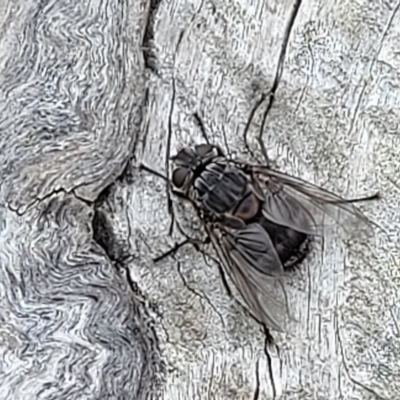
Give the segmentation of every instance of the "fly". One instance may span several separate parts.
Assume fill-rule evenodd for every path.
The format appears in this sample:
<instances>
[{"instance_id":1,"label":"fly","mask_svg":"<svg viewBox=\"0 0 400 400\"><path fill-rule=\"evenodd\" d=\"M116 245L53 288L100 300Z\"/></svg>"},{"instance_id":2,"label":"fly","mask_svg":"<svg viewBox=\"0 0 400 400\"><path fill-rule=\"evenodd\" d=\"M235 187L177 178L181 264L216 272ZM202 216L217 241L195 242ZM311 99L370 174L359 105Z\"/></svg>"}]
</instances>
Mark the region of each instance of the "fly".
<instances>
[{"instance_id":1,"label":"fly","mask_svg":"<svg viewBox=\"0 0 400 400\"><path fill-rule=\"evenodd\" d=\"M369 224L367 218L354 206L354 202L380 198L378 194L360 199L346 200L330 192L302 180L263 166L246 164L228 159L219 147L209 144L201 144L191 148L184 148L175 156L171 158L175 164L171 181L179 195L192 202L221 261L224 271L228 275L256 320L264 326L284 332L290 317L283 281L284 272L300 263L308 253L309 244L314 236L323 236L327 215L346 228L350 226L356 229Z\"/></svg>"}]
</instances>

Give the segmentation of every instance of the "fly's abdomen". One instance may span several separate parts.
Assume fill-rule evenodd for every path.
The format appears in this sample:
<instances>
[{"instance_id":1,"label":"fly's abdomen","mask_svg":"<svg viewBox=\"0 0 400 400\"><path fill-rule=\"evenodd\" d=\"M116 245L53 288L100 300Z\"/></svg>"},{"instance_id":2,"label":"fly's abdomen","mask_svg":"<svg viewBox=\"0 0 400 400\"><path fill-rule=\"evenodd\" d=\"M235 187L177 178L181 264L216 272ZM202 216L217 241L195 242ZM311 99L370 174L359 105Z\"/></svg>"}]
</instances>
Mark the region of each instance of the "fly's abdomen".
<instances>
[{"instance_id":1,"label":"fly's abdomen","mask_svg":"<svg viewBox=\"0 0 400 400\"><path fill-rule=\"evenodd\" d=\"M204 169L196 180L194 184L198 197L205 207L211 211L220 214L232 212L245 197L248 191L248 185L246 177L238 170L229 166L229 164L217 163L211 163Z\"/></svg>"},{"instance_id":2,"label":"fly's abdomen","mask_svg":"<svg viewBox=\"0 0 400 400\"><path fill-rule=\"evenodd\" d=\"M309 235L299 232L298 232L286 227L278 225L265 219L264 217L260 216L259 222L262 227L266 230L272 241L283 266L287 268L293 267L302 261L307 254L309 245L312 239Z\"/></svg>"}]
</instances>

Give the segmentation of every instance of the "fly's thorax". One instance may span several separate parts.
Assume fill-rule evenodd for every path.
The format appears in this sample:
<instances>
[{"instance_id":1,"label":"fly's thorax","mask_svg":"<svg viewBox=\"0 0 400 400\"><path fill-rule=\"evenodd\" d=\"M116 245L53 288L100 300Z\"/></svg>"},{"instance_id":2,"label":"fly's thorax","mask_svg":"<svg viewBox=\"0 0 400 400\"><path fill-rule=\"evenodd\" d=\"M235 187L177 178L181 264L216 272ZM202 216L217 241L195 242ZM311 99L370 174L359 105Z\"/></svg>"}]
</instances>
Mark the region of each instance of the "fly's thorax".
<instances>
[{"instance_id":1,"label":"fly's thorax","mask_svg":"<svg viewBox=\"0 0 400 400\"><path fill-rule=\"evenodd\" d=\"M221 214L232 213L236 209L246 196L249 190L248 181L244 173L224 159L220 161L209 163L194 180L194 187L196 194L198 200L210 211L217 214Z\"/></svg>"}]
</instances>

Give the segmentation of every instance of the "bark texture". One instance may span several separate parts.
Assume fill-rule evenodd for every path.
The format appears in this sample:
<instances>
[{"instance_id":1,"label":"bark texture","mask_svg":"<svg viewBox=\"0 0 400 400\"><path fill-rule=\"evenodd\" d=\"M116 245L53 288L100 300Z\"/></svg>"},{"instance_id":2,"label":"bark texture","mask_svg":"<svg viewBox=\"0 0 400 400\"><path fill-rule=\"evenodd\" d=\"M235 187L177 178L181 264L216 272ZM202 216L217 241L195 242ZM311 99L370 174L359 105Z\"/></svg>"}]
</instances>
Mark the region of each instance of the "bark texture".
<instances>
[{"instance_id":1,"label":"bark texture","mask_svg":"<svg viewBox=\"0 0 400 400\"><path fill-rule=\"evenodd\" d=\"M400 134L398 129L400 89L398 43L400 39L400 3L392 1L235 1L56 1L0 1L0 400L58 399L333 399L396 399L400 390ZM370 238L344 236L340 229L317 241L302 266L288 275L286 285L290 307L298 320L288 334L272 332L276 344L265 346L265 333L240 302L235 289L229 294L220 276L219 263L211 247L187 245L155 264L152 260L186 238L176 229L177 222L188 235L203 240L205 235L192 207L171 195L163 178L137 168L142 162L167 177L171 174L169 157L182 147L205 142L198 120L202 121L208 139L231 155L264 165L266 152L275 167L349 198L381 192L381 200L359 205L373 223L374 235Z\"/></svg>"}]
</instances>

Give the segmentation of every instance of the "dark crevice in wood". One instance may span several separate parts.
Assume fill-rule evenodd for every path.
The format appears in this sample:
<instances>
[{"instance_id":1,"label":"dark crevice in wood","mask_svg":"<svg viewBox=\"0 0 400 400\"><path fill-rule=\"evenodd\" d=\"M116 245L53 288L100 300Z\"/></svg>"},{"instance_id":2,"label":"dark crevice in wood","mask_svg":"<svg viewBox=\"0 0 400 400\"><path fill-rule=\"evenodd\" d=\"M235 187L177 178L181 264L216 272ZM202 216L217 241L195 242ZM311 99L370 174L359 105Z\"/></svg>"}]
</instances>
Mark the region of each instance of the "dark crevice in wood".
<instances>
[{"instance_id":1,"label":"dark crevice in wood","mask_svg":"<svg viewBox=\"0 0 400 400\"><path fill-rule=\"evenodd\" d=\"M226 154L228 157L232 157L230 156L232 155L229 148L229 144L227 138L226 132L223 126L221 126L222 133L224 141L224 143L226 150Z\"/></svg>"},{"instance_id":2,"label":"dark crevice in wood","mask_svg":"<svg viewBox=\"0 0 400 400\"><path fill-rule=\"evenodd\" d=\"M153 72L158 75L156 63L156 58L153 43L154 45L154 31L155 17L157 13L161 0L150 0L147 19L142 43L143 55L144 59L145 67Z\"/></svg>"},{"instance_id":3,"label":"dark crevice in wood","mask_svg":"<svg viewBox=\"0 0 400 400\"><path fill-rule=\"evenodd\" d=\"M136 135L134 135L132 149L129 158L123 171L119 177L117 177L117 181L123 181L132 182L131 169L132 171L132 164L136 159L136 153L139 141L142 137L142 152L145 147L147 142L148 130L148 120L143 130L144 131L142 136L140 127L144 120L143 116L149 109L149 88L146 88L145 91L140 112L140 120L136 127L133 127L133 130L137 129Z\"/></svg>"},{"instance_id":4,"label":"dark crevice in wood","mask_svg":"<svg viewBox=\"0 0 400 400\"><path fill-rule=\"evenodd\" d=\"M260 391L260 387L259 366L260 360L258 359L256 363L255 371L256 375L256 386L253 398L253 400L259 400Z\"/></svg>"},{"instance_id":5,"label":"dark crevice in wood","mask_svg":"<svg viewBox=\"0 0 400 400\"><path fill-rule=\"evenodd\" d=\"M66 195L70 195L74 197L78 200L84 203L89 207L93 207L95 201L90 201L76 194L75 191L78 188L84 185L80 185L69 191L62 188L55 189L48 193L42 197L38 197L26 205L16 208L13 207L9 204L7 204L7 208L12 212L16 213L18 216L22 216L30 209L34 206L47 200L54 196L62 193Z\"/></svg>"},{"instance_id":6,"label":"dark crevice in wood","mask_svg":"<svg viewBox=\"0 0 400 400\"><path fill-rule=\"evenodd\" d=\"M168 130L166 148L166 155L165 166L167 182L166 183L167 207L171 219L169 231L169 235L173 234L172 233L175 220L174 209L173 211L172 201L169 182L170 182L169 169L169 163L171 155L170 152L171 148L172 130L172 121L174 109L176 92L175 84L175 80L176 79L172 78L172 92L171 105L169 113L168 124Z\"/></svg>"},{"instance_id":7,"label":"dark crevice in wood","mask_svg":"<svg viewBox=\"0 0 400 400\"><path fill-rule=\"evenodd\" d=\"M273 398L274 400L276 397L276 387L273 373L272 360L271 356L269 353L268 346L271 342L272 337L271 336L268 329L264 326L265 330L265 334L266 338L265 342L264 351L266 356L268 368L269 375L271 383Z\"/></svg>"},{"instance_id":8,"label":"dark crevice in wood","mask_svg":"<svg viewBox=\"0 0 400 400\"><path fill-rule=\"evenodd\" d=\"M131 231L129 227L128 237L122 241L115 236L112 224L108 216L112 213L109 199L115 183L112 183L102 190L93 204L93 217L91 223L93 240L103 249L109 260L120 268L126 268L126 266L134 258L132 254L130 254L127 243L130 243ZM130 287L135 291L133 283L127 269L126 274L126 279ZM120 175L119 180L122 175Z\"/></svg>"},{"instance_id":9,"label":"dark crevice in wood","mask_svg":"<svg viewBox=\"0 0 400 400\"><path fill-rule=\"evenodd\" d=\"M268 160L267 151L265 145L263 141L263 135L267 118L274 102L274 96L278 88L281 78L283 71L283 66L290 37L294 24L296 18L301 5L301 0L296 0L293 6L293 10L290 16L283 40L281 51L279 57L278 64L274 80L268 96L268 102L265 110L263 116L260 132L258 139L262 154L268 165Z\"/></svg>"}]
</instances>

